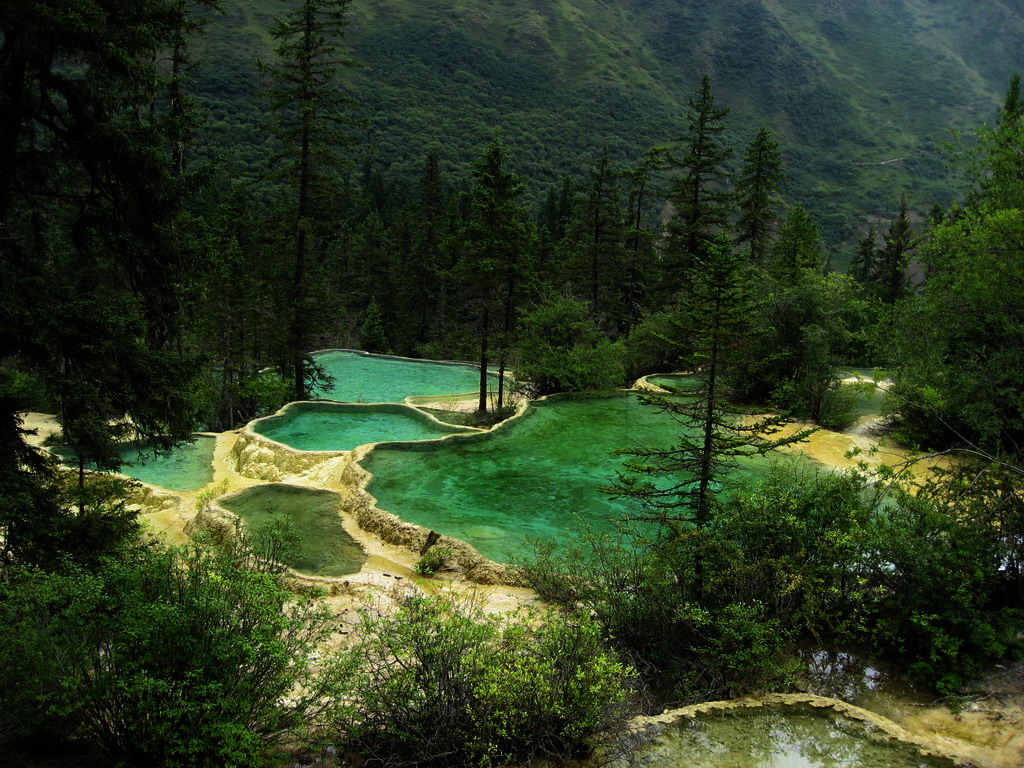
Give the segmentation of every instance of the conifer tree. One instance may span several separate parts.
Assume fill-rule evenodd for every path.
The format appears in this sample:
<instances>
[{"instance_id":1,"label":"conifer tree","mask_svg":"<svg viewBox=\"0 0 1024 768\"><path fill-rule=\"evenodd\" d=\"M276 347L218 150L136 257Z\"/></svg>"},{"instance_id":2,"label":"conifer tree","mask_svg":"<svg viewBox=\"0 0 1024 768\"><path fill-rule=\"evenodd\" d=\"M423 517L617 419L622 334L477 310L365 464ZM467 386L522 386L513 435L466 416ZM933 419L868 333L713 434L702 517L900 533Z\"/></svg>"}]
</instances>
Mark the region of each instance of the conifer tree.
<instances>
[{"instance_id":1,"label":"conifer tree","mask_svg":"<svg viewBox=\"0 0 1024 768\"><path fill-rule=\"evenodd\" d=\"M779 280L787 285L793 285L798 281L803 270L819 272L823 269L824 261L821 250L820 234L816 223L803 207L798 205L789 210L771 250L770 272Z\"/></svg>"},{"instance_id":2,"label":"conifer tree","mask_svg":"<svg viewBox=\"0 0 1024 768\"><path fill-rule=\"evenodd\" d=\"M902 195L897 216L891 224L884 237L885 244L879 253L877 265L876 280L879 296L884 303L892 305L906 294L908 286L906 272L911 253L918 243L918 237L913 233L910 223L906 196Z\"/></svg>"},{"instance_id":3,"label":"conifer tree","mask_svg":"<svg viewBox=\"0 0 1024 768\"><path fill-rule=\"evenodd\" d=\"M877 240L877 232L872 225L866 234L858 243L858 248L851 260L848 271L851 276L860 283L866 285L873 280L877 272L878 248L876 244Z\"/></svg>"},{"instance_id":4,"label":"conifer tree","mask_svg":"<svg viewBox=\"0 0 1024 768\"><path fill-rule=\"evenodd\" d=\"M734 200L728 185L730 176L726 164L732 152L723 139L723 121L730 110L716 107L709 77L705 75L698 93L689 99L689 113L687 117L687 133L674 140L682 154L667 152L668 169L678 173L671 181L667 197L675 210L668 227L669 239L668 248L673 260L669 268L688 266L693 258L704 253L718 232L727 230ZM671 279L678 281L681 275L677 272Z\"/></svg>"},{"instance_id":5,"label":"conifer tree","mask_svg":"<svg viewBox=\"0 0 1024 768\"><path fill-rule=\"evenodd\" d=\"M628 256L628 266L623 291L622 303L624 307L622 322L622 332L627 335L643 313L642 300L645 295L649 269L653 262L654 235L645 225L645 217L650 201L656 197L653 187L654 175L661 168L664 152L662 148L655 148L646 152L642 163L623 173L624 178L629 182L625 239Z\"/></svg>"},{"instance_id":6,"label":"conifer tree","mask_svg":"<svg viewBox=\"0 0 1024 768\"><path fill-rule=\"evenodd\" d=\"M575 218L569 236L576 239L576 274L587 276L580 283L580 294L586 297L595 316L603 319L618 314L616 287L621 284L623 276L623 220L617 175L611 165L609 149L606 145L589 175L589 182L583 191L584 195L577 205Z\"/></svg>"},{"instance_id":7,"label":"conifer tree","mask_svg":"<svg viewBox=\"0 0 1024 768\"><path fill-rule=\"evenodd\" d=\"M514 310L518 282L521 276L528 239L527 212L519 201L525 189L520 177L508 170L508 151L502 139L497 134L474 163L469 216L453 244L461 252L454 273L469 293L468 301L475 316L480 347L480 381L478 411L487 412L488 374L496 307L503 312L498 322L504 323Z\"/></svg>"},{"instance_id":8,"label":"conifer tree","mask_svg":"<svg viewBox=\"0 0 1024 768\"><path fill-rule=\"evenodd\" d=\"M270 78L271 86L266 92L271 110L276 116L275 129L283 149L270 159L277 176L284 180L289 190L286 220L294 255L288 308L290 315L286 355L295 397L300 400L308 397L314 370L308 355L309 329L308 266L316 207L331 195L337 194L339 185L338 172L343 162L339 150L351 142L347 127L354 122L351 114L356 102L338 85L337 74L340 68L354 65L351 60L341 55L336 46L348 24L345 13L351 0L303 0L295 10L277 20L271 34L278 44L275 50L278 60L275 64L260 63L261 72Z\"/></svg>"},{"instance_id":9,"label":"conifer tree","mask_svg":"<svg viewBox=\"0 0 1024 768\"><path fill-rule=\"evenodd\" d=\"M717 495L723 488L726 474L739 457L759 455L804 438L808 431L782 438L773 436L785 419L774 417L749 419L750 411L730 404L731 380L739 351L757 332L752 323L757 305L753 298L749 272L749 252L737 252L724 233L711 242L705 253L696 255L684 292L683 309L689 320L695 350L690 366L700 386L685 399L651 394L642 396L643 402L674 417L683 428L677 444L668 448L643 448L621 452L634 458L624 464L633 475L622 474L608 493L638 499L643 509L641 517L661 524L670 538L678 535L688 527L705 528L713 518Z\"/></svg>"},{"instance_id":10,"label":"conifer tree","mask_svg":"<svg viewBox=\"0 0 1024 768\"><path fill-rule=\"evenodd\" d=\"M772 236L777 222L777 212L782 181L782 169L778 143L774 141L766 128L761 128L749 145L743 159L743 164L736 178L736 193L739 216L736 226L738 243L748 243L753 261L758 264L763 263L768 254Z\"/></svg>"}]
</instances>

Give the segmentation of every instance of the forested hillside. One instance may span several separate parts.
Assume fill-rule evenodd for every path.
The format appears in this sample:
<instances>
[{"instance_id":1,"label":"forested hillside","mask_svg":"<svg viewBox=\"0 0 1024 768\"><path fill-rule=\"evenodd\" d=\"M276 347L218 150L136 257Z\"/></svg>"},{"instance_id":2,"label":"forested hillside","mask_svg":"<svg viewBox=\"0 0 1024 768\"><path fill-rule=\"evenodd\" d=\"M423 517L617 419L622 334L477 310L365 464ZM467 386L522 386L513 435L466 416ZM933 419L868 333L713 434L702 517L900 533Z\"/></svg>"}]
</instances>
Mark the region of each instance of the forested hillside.
<instances>
[{"instance_id":1,"label":"forested hillside","mask_svg":"<svg viewBox=\"0 0 1024 768\"><path fill-rule=\"evenodd\" d=\"M710 74L721 104L732 109L727 133L735 146L744 146L763 124L781 141L789 182L787 200L803 204L815 215L829 244L850 240L870 215L890 216L902 190L916 209L952 202L958 191L944 161L943 145L952 140L952 131L992 119L1009 74L1024 67L1019 41L1024 30L1024 13L1018 3L914 0L786 0L582 0L498 2L479 0L381 0L352 5L346 46L362 67L346 72L346 80L365 103L369 148L387 177L398 179L415 173L428 149L438 151L443 170L468 170L468 161L496 125L502 127L520 172L530 179L535 191L591 164L606 143L615 163L631 163L649 146L666 143L682 132L686 101L704 74ZM274 0L226 0L202 47L196 85L212 118L206 135L217 149L230 151L235 169L254 176L262 167L269 140L261 125L255 57L269 57L271 17L284 6Z\"/></svg>"}]
</instances>

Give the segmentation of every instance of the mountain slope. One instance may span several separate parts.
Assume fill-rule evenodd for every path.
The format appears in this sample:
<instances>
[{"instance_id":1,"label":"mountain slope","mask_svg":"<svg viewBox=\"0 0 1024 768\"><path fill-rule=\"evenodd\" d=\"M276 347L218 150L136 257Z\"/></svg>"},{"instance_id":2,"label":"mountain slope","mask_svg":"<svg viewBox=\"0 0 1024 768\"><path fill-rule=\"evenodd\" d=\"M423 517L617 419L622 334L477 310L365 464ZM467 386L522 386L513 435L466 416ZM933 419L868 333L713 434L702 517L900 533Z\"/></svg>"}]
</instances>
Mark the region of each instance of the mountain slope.
<instances>
[{"instance_id":1,"label":"mountain slope","mask_svg":"<svg viewBox=\"0 0 1024 768\"><path fill-rule=\"evenodd\" d=\"M890 214L899 191L906 190L918 208L953 199L957 190L940 151L954 129L970 128L992 117L1012 71L1024 69L1024 5L1014 0L580 0L355 0L346 46L363 65L345 78L369 106L367 141L395 175L415 173L426 150L436 148L448 169L464 169L495 126L502 126L520 169L536 187L548 185L567 172L582 173L605 143L621 163L634 163L642 150L681 134L687 101L704 72L711 74L719 103L732 108L728 130L739 154L760 125L768 125L783 144L792 200L804 202L814 212L831 242L847 240L868 214ZM241 170L258 170L266 142L252 58L269 56L269 20L291 4L269 0L225 0L225 13L209 26L196 86L215 119L209 136L218 146L234 145Z\"/></svg>"}]
</instances>

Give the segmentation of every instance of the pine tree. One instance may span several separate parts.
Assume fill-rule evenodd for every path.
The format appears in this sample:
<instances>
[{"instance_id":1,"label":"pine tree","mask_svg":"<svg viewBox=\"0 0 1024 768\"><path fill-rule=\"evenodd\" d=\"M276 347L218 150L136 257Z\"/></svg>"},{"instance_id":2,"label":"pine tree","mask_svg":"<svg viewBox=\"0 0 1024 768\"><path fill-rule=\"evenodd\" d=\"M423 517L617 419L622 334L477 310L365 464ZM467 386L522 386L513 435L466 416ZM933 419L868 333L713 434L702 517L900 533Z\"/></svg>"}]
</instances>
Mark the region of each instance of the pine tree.
<instances>
[{"instance_id":1,"label":"pine tree","mask_svg":"<svg viewBox=\"0 0 1024 768\"><path fill-rule=\"evenodd\" d=\"M622 475L608 492L638 500L644 510L640 518L660 523L671 538L689 527L704 528L713 518L717 495L724 487L727 474L740 457L763 454L806 437L807 430L785 438L772 437L784 421L781 417L750 418L750 411L730 404L730 382L738 351L757 333L752 324L758 302L753 301L749 273L749 253L736 252L728 236L719 235L702 255L696 255L684 293L684 312L688 316L696 351L690 363L700 386L685 398L644 394L641 399L647 404L674 417L683 428L677 444L669 448L644 448L622 452L636 458L624 464L635 475Z\"/></svg>"},{"instance_id":2,"label":"pine tree","mask_svg":"<svg viewBox=\"0 0 1024 768\"><path fill-rule=\"evenodd\" d=\"M460 251L460 257L454 271L456 277L469 293L468 301L475 316L480 347L480 381L478 410L482 413L487 411L488 371L496 308L502 313L503 328L508 326L514 305L528 240L527 213L520 200L525 188L520 178L507 169L508 151L500 137L496 135L474 163L469 217L452 245Z\"/></svg>"},{"instance_id":3,"label":"pine tree","mask_svg":"<svg viewBox=\"0 0 1024 768\"><path fill-rule=\"evenodd\" d=\"M879 255L879 250L877 246L877 232L872 225L866 234L858 243L858 248L851 260L848 272L858 282L865 285L869 284L874 278L878 269L877 262Z\"/></svg>"},{"instance_id":4,"label":"pine tree","mask_svg":"<svg viewBox=\"0 0 1024 768\"><path fill-rule=\"evenodd\" d=\"M902 194L898 214L891 224L884 237L885 244L879 253L875 278L879 296L884 303L892 305L907 293L908 284L906 273L911 253L915 248L919 240L912 230L910 223L906 196Z\"/></svg>"},{"instance_id":5,"label":"pine tree","mask_svg":"<svg viewBox=\"0 0 1024 768\"><path fill-rule=\"evenodd\" d=\"M824 266L819 232L816 222L801 206L795 206L789 210L771 250L770 272L785 285L795 285L804 269L820 273Z\"/></svg>"},{"instance_id":6,"label":"pine tree","mask_svg":"<svg viewBox=\"0 0 1024 768\"><path fill-rule=\"evenodd\" d=\"M271 34L277 42L277 64L260 63L261 72L270 78L272 85L266 92L271 110L276 116L275 130L283 149L272 157L271 163L278 177L284 180L290 189L290 197L286 205L288 226L294 254L289 301L290 320L286 355L296 399L308 398L314 370L308 355L309 326L308 261L316 206L338 192L338 172L343 163L338 150L352 142L346 129L353 121L351 114L356 102L336 83L339 68L353 65L352 61L339 53L336 46L348 24L345 14L351 0L303 0L294 11L277 20Z\"/></svg>"},{"instance_id":7,"label":"pine tree","mask_svg":"<svg viewBox=\"0 0 1024 768\"><path fill-rule=\"evenodd\" d=\"M763 263L768 254L772 236L777 222L777 212L782 181L782 169L778 143L774 141L766 128L761 128L749 145L743 159L743 164L736 178L736 197L740 214L736 226L738 243L748 243L753 261L758 264Z\"/></svg>"},{"instance_id":8,"label":"pine tree","mask_svg":"<svg viewBox=\"0 0 1024 768\"><path fill-rule=\"evenodd\" d=\"M674 209L674 215L668 226L669 241L668 248L673 260L668 267L676 272L668 278L677 283L681 276L676 268L686 268L694 257L704 254L716 234L729 228L729 219L732 212L733 196L728 187L730 175L725 165L732 152L723 140L724 120L730 110L716 108L709 77L704 75L699 93L689 99L686 134L674 140L682 150L681 158L670 152L666 155L669 169L679 173L671 182L668 198Z\"/></svg>"}]
</instances>

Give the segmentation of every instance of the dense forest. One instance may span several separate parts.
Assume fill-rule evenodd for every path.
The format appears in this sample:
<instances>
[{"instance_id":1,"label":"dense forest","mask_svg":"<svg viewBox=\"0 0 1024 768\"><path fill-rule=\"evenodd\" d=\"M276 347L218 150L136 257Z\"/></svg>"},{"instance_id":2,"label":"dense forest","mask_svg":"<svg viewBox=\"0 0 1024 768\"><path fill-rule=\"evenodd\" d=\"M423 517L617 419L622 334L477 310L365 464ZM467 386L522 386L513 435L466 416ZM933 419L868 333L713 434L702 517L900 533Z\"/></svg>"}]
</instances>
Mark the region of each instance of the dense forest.
<instances>
[{"instance_id":1,"label":"dense forest","mask_svg":"<svg viewBox=\"0 0 1024 768\"><path fill-rule=\"evenodd\" d=\"M913 679L954 700L995 664L1020 655L1024 600L1024 514L1020 447L1024 434L1024 104L1018 75L1000 71L1005 97L949 153L947 166L907 163L900 172L935 199L844 199L839 223L822 214L850 181L793 149L797 127L828 141L857 143L864 112L836 106L811 82L804 107L726 99L717 71L749 70L775 38L770 26L698 73L673 114L662 100L643 131L624 139L599 120L532 132L528 120L504 125L443 89L446 81L479 83L497 114L553 99L545 67L524 55L505 68L479 43L430 46L443 31L398 18L405 3L296 0L258 30L253 58L216 69L198 59L223 45L242 8L213 0L11 0L0 7L0 749L27 764L251 766L330 748L336 759L395 765L486 765L583 754L641 709L792 687L801 643L845 647L900 664ZM606 492L632 499L643 527L624 526L618 539L582 536L571 550L542 554L522 572L551 610L501 621L439 597L411 599L392 615L364 614L353 646L332 650L338 619L320 602L285 589L278 556L289 536L242 537L225 550L200 541L172 548L145 535L124 481L85 468L119 469L119 444L133 439L167 450L198 430L225 431L323 390L326 375L310 352L329 347L480 363L482 384L475 423L494 424L526 396L625 387L649 372L693 371L696 390L643 397L682 424L677 445L633 447ZM892 380L886 405L893 436L921 450L956 455L956 462L913 490L898 472L813 475L781 466L760 484L721 494L731 462L802 438L773 431L788 418L838 429L851 421L851 396L836 374L841 365L880 366ZM408 36L431 50L410 64L449 101L387 111L406 96L398 63L382 67L391 40ZM24 411L57 413L75 472L25 442ZM540 17L514 27L537 43L564 43ZM833 269L829 247L860 232L846 272ZM727 23L714 13L693 21L689 46ZM668 1L627 4L638 17L685 12ZM629 81L601 90L608 114L620 114ZM488 393L486 368L515 373L514 382ZM813 69L795 53L775 78ZM851 31L837 24L828 37L837 50ZM354 86L373 77L376 105Z\"/></svg>"}]
</instances>

